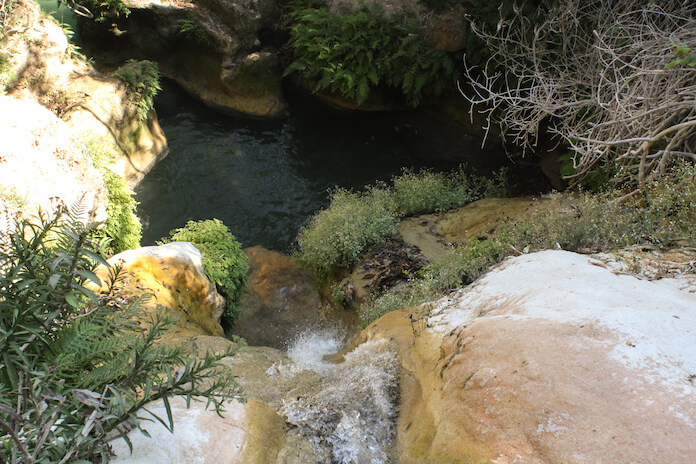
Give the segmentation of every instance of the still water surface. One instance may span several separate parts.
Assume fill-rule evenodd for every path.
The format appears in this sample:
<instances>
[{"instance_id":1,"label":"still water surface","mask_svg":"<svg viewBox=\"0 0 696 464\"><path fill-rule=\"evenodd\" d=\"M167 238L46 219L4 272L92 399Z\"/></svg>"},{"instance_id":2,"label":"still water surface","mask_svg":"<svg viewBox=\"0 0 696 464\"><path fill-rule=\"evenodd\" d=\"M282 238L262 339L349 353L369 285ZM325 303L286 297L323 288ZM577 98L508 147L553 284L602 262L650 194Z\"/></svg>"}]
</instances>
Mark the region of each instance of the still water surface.
<instances>
[{"instance_id":1,"label":"still water surface","mask_svg":"<svg viewBox=\"0 0 696 464\"><path fill-rule=\"evenodd\" d=\"M500 157L479 151L479 142L462 134L460 130L411 112L377 113L346 112L325 107L307 96L297 95L291 99L291 109L287 118L275 121L250 120L221 115L191 98L170 82L166 84L155 104L159 118L168 140L170 152L136 188L136 198L140 203L138 210L144 226L143 245L151 245L174 228L183 226L187 220L218 218L226 224L244 247L258 245L284 252L291 250L298 230L316 212L327 205L327 191L338 186L356 189L379 180L388 180L404 167L450 169L465 161L484 172L497 167L484 160Z\"/></svg>"}]
</instances>

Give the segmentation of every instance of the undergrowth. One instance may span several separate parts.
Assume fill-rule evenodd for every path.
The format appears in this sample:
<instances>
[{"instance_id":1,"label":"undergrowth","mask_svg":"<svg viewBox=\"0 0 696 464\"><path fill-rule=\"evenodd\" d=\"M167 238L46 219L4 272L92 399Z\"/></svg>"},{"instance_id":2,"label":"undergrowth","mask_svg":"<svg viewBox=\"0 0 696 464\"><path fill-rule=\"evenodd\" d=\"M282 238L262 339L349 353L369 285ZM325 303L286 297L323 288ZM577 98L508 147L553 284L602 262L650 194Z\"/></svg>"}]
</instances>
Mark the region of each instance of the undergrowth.
<instances>
[{"instance_id":1,"label":"undergrowth","mask_svg":"<svg viewBox=\"0 0 696 464\"><path fill-rule=\"evenodd\" d=\"M360 9L343 15L331 12L327 6L321 5L316 8L307 7L305 3L296 2L289 17L290 45L295 59L286 70L285 75L296 73L320 89L327 89L362 104L367 98L371 89L383 86L398 90L412 106L417 106L425 95L439 95L447 85L454 83L454 62L447 53L430 48L419 35L416 21L398 16L386 17L378 3L363 4Z\"/></svg>"},{"instance_id":2,"label":"undergrowth","mask_svg":"<svg viewBox=\"0 0 696 464\"><path fill-rule=\"evenodd\" d=\"M421 273L410 276L408 283L378 296L359 309L364 325L393 310L419 305L440 297L457 288L471 283L508 256L548 249L562 249L571 251L598 252L635 244L650 244L660 247L696 242L696 169L693 164L681 163L675 166L668 175L645 186L641 196L626 202L616 202L621 193L615 191L596 194L585 193L573 199L565 206L541 206L526 218L504 224L496 234L480 239L474 238L468 243L458 247L449 255L427 266Z\"/></svg>"},{"instance_id":3,"label":"undergrowth","mask_svg":"<svg viewBox=\"0 0 696 464\"><path fill-rule=\"evenodd\" d=\"M158 243L162 244L177 241L191 242L202 253L202 263L207 277L216 285L219 292L225 297L227 306L225 315L233 325L239 315L239 303L242 293L247 283L247 273L249 268L246 256L242 250L240 244L221 221L217 219L200 221L188 221L185 227L172 230L168 238L164 238Z\"/></svg>"},{"instance_id":4,"label":"undergrowth","mask_svg":"<svg viewBox=\"0 0 696 464\"><path fill-rule=\"evenodd\" d=\"M72 218L83 216L81 211L67 213L59 208L55 215L23 220L0 238L0 288L3 294L0 303L0 461L24 464L82 462L106 463L111 455L109 441L122 438L131 446L127 433L139 427L142 420L157 420L172 431L174 421L168 399L177 395L205 400L221 413L224 399L241 397L241 390L230 376L221 375L216 367L222 357L234 354L232 350L219 356L208 353L201 359L186 360L181 348L162 346L156 341L175 321L160 312L147 321L142 319L141 299L124 300L114 293L115 284L123 277L119 268L111 268L108 280L103 283L95 274L96 265L108 266L99 253L105 243L93 239L92 231ZM147 403L162 399L168 415L160 418L147 410Z\"/></svg>"},{"instance_id":5,"label":"undergrowth","mask_svg":"<svg viewBox=\"0 0 696 464\"><path fill-rule=\"evenodd\" d=\"M473 175L462 168L449 174L423 170L417 173L407 169L400 175L392 178L392 186L381 184L370 187L361 192L354 192L338 189L331 193L329 207L316 214L300 232L297 239L299 249L296 256L302 264L319 275L330 273L337 268L350 266L356 262L363 251L381 245L389 238L397 234L399 218L409 215L443 210L460 206L487 196L501 196L504 192L504 172L499 173L493 180Z\"/></svg>"}]
</instances>

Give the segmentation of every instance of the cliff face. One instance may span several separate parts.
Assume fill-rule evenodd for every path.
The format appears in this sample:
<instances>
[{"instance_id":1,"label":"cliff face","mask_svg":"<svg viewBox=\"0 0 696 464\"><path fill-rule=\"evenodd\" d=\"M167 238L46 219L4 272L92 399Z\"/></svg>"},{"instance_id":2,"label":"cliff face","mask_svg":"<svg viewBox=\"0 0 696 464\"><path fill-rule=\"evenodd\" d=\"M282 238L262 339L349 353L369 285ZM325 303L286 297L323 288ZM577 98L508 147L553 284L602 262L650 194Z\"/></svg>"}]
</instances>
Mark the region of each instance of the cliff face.
<instances>
[{"instance_id":1,"label":"cliff face","mask_svg":"<svg viewBox=\"0 0 696 464\"><path fill-rule=\"evenodd\" d=\"M82 34L90 43L99 45L89 50L105 66L117 66L131 58L156 61L164 75L174 80L186 90L210 106L223 112L256 117L277 117L284 114L286 106L281 90L281 68L276 47L261 43L260 36L273 34L274 24L279 18L279 8L274 0L249 0L238 2L223 0L212 2L144 1L125 0L124 5L130 9L129 15L109 16L102 23L84 22ZM108 48L107 54L100 52L103 46Z\"/></svg>"},{"instance_id":2,"label":"cliff face","mask_svg":"<svg viewBox=\"0 0 696 464\"><path fill-rule=\"evenodd\" d=\"M81 142L97 142L113 154L113 169L132 186L137 183L157 161L167 154L166 140L153 109L145 118L139 118L136 97L122 79L97 72L91 64L79 58L79 53L69 42L63 29L53 20L45 16L40 10L38 4L31 0L17 0L9 18L5 35L0 43L0 54L4 62L0 80L0 90L17 99L35 101L49 109L66 123Z\"/></svg>"}]
</instances>

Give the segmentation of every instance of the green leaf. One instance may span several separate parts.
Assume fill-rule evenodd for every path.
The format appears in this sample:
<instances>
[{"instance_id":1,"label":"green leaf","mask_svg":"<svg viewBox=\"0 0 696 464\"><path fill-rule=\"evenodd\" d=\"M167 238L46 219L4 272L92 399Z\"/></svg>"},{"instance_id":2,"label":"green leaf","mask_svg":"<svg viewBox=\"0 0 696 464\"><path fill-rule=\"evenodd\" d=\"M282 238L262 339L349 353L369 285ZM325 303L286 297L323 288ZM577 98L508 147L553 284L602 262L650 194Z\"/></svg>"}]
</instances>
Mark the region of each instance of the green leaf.
<instances>
[{"instance_id":1,"label":"green leaf","mask_svg":"<svg viewBox=\"0 0 696 464\"><path fill-rule=\"evenodd\" d=\"M65 299L67 303L71 306L76 309L80 309L80 305L78 300L74 293L69 293L65 295Z\"/></svg>"}]
</instances>

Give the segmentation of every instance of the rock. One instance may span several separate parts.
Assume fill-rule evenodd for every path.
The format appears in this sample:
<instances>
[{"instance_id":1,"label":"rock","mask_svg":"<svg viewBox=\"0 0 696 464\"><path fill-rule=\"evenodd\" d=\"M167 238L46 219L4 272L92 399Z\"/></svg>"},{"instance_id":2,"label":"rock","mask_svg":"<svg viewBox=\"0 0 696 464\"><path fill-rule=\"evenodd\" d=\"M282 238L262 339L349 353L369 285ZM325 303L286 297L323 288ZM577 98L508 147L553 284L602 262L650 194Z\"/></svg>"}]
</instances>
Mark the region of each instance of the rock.
<instances>
[{"instance_id":1,"label":"rock","mask_svg":"<svg viewBox=\"0 0 696 464\"><path fill-rule=\"evenodd\" d=\"M0 151L0 212L8 217L0 223L3 232L7 232L13 216L25 214L34 214L40 210L50 214L60 205L71 207L81 205L85 213L78 219L85 224L104 221L106 217L107 192L101 176L68 125L38 103L18 100L7 96L0 96L0 139L4 142Z\"/></svg>"},{"instance_id":2,"label":"rock","mask_svg":"<svg viewBox=\"0 0 696 464\"><path fill-rule=\"evenodd\" d=\"M309 273L298 266L288 256L256 246L245 250L250 265L247 290L243 293L240 303L241 314L232 333L241 336L251 345L260 345L278 348L287 348L287 343L305 329L321 325L334 316L326 311L322 302L316 281Z\"/></svg>"},{"instance_id":3,"label":"rock","mask_svg":"<svg viewBox=\"0 0 696 464\"><path fill-rule=\"evenodd\" d=\"M362 334L363 339L390 338L397 344L406 373L402 379L401 412L397 426L398 462L504 463L689 462L696 460L696 444L691 440L696 430L696 346L693 333L696 326L696 287L686 289L668 279L649 281L614 274L593 257L552 250L511 258L468 287L420 309L429 316L414 327L411 309L392 312L369 326Z\"/></svg>"},{"instance_id":4,"label":"rock","mask_svg":"<svg viewBox=\"0 0 696 464\"><path fill-rule=\"evenodd\" d=\"M116 457L109 462L123 464L179 463L196 464L217 464L224 463L247 464L275 464L280 451L290 447L286 442L287 426L281 417L266 406L254 400L250 400L245 403L230 401L226 402L223 418L216 414L214 410L206 410L204 402L192 402L190 408L186 408L186 400L182 397L177 397L170 400L175 425L173 434L157 421L143 423L143 428L147 430L152 438L147 437L137 429L128 434L133 446L132 454L124 440L114 440L111 445ZM162 402L158 400L147 409L166 421L167 413Z\"/></svg>"},{"instance_id":5,"label":"rock","mask_svg":"<svg viewBox=\"0 0 696 464\"><path fill-rule=\"evenodd\" d=\"M151 317L159 310L180 318L168 332L164 337L168 342L181 341L197 335L210 335L223 336L223 330L219 323L225 307L225 300L216 290L215 286L206 276L202 264L200 251L188 242L173 242L165 245L144 247L119 253L108 260L112 266L121 265L125 278L116 284L116 292L120 297L129 300L150 293L152 297L144 301L143 309L146 317ZM98 274L103 282L108 281L106 269L99 267Z\"/></svg>"},{"instance_id":6,"label":"rock","mask_svg":"<svg viewBox=\"0 0 696 464\"><path fill-rule=\"evenodd\" d=\"M282 70L275 49L260 42L259 35L274 29L279 16L279 8L274 0L246 0L242 1L222 0L211 2L186 3L170 0L127 1L123 2L131 11L128 16L111 17L102 24L83 22L83 36L88 38L88 43L99 44L100 49L91 50L103 67L118 66L130 58L156 60L162 73L176 82L207 105L223 112L256 117L273 118L284 115L287 106L282 95L281 82ZM105 44L109 44L107 53L102 49Z\"/></svg>"},{"instance_id":7,"label":"rock","mask_svg":"<svg viewBox=\"0 0 696 464\"><path fill-rule=\"evenodd\" d=\"M462 50L466 47L467 39L469 28L464 7L461 5L457 5L445 11L437 12L433 12L425 17L423 28L423 33L425 40L429 46L435 49L450 52L456 52Z\"/></svg>"},{"instance_id":8,"label":"rock","mask_svg":"<svg viewBox=\"0 0 696 464\"><path fill-rule=\"evenodd\" d=\"M93 142L104 145L119 156L115 159L115 170L133 187L157 161L167 154L166 140L153 109L146 121L137 120L137 109L124 83L116 77L99 73L87 62L79 59L70 45L62 28L50 19L42 18L38 4L27 0L20 0L13 6L14 10L9 27L12 31L3 41L2 47L9 66L7 73L14 77L5 85L7 93L15 98L34 100L49 108L68 124L86 142Z\"/></svg>"},{"instance_id":9,"label":"rock","mask_svg":"<svg viewBox=\"0 0 696 464\"><path fill-rule=\"evenodd\" d=\"M472 238L483 238L497 231L504 221L514 221L541 203L549 201L530 198L490 198L476 201L464 206L438 214L428 214L406 218L399 224L399 231L406 243L418 247L428 261L435 261L450 253L454 244L465 244Z\"/></svg>"}]
</instances>

